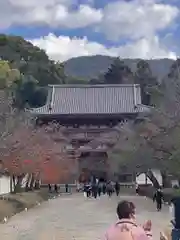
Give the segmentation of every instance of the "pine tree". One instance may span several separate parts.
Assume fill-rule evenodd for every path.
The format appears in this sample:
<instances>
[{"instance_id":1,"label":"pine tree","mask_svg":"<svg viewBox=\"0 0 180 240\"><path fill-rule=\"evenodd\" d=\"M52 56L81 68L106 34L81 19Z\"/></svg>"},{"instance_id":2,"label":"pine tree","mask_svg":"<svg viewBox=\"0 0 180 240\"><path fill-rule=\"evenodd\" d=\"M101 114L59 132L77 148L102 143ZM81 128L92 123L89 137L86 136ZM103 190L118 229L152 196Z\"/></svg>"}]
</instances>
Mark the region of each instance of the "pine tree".
<instances>
[{"instance_id":1,"label":"pine tree","mask_svg":"<svg viewBox=\"0 0 180 240\"><path fill-rule=\"evenodd\" d=\"M116 58L109 68L108 67L108 71L104 74L104 82L108 84L115 84L132 83L133 81L133 74L130 68L126 65L125 64L121 59L117 58Z\"/></svg>"},{"instance_id":2,"label":"pine tree","mask_svg":"<svg viewBox=\"0 0 180 240\"><path fill-rule=\"evenodd\" d=\"M156 79L153 75L149 65L148 62L144 61L145 60L140 60L137 64L137 69L135 75L135 83L140 84L141 88L142 103L148 105L152 104L151 103L151 88L155 86L157 83Z\"/></svg>"}]
</instances>

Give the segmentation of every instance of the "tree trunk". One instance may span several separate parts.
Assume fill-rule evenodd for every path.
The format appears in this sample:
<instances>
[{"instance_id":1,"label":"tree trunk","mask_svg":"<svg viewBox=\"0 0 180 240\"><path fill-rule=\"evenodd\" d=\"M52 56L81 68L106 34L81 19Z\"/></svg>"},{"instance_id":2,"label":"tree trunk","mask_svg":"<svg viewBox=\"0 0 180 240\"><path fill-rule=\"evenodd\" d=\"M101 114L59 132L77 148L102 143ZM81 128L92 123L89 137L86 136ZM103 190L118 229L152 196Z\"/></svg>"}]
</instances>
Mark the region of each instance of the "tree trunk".
<instances>
[{"instance_id":1,"label":"tree trunk","mask_svg":"<svg viewBox=\"0 0 180 240\"><path fill-rule=\"evenodd\" d=\"M12 193L15 193L16 182L16 178L15 175L12 175Z\"/></svg>"},{"instance_id":2,"label":"tree trunk","mask_svg":"<svg viewBox=\"0 0 180 240\"><path fill-rule=\"evenodd\" d=\"M159 183L155 177L152 171L150 170L146 172L147 177L150 179L153 184L153 185L155 188L159 188L160 187Z\"/></svg>"},{"instance_id":3,"label":"tree trunk","mask_svg":"<svg viewBox=\"0 0 180 240\"><path fill-rule=\"evenodd\" d=\"M161 171L162 181L163 188L167 188L171 187L171 184L167 174L166 171Z\"/></svg>"},{"instance_id":4,"label":"tree trunk","mask_svg":"<svg viewBox=\"0 0 180 240\"><path fill-rule=\"evenodd\" d=\"M28 174L27 180L25 188L25 191L29 191L29 187L31 178L31 174Z\"/></svg>"},{"instance_id":5,"label":"tree trunk","mask_svg":"<svg viewBox=\"0 0 180 240\"><path fill-rule=\"evenodd\" d=\"M34 186L35 178L33 173L31 178L30 185L30 190L33 190Z\"/></svg>"},{"instance_id":6,"label":"tree trunk","mask_svg":"<svg viewBox=\"0 0 180 240\"><path fill-rule=\"evenodd\" d=\"M22 188L22 184L23 178L26 176L23 174L19 176L17 176L17 183L15 185L14 189L14 193L16 193L21 192Z\"/></svg>"},{"instance_id":7,"label":"tree trunk","mask_svg":"<svg viewBox=\"0 0 180 240\"><path fill-rule=\"evenodd\" d=\"M13 178L14 177L10 176L10 193L14 192L13 191Z\"/></svg>"}]
</instances>

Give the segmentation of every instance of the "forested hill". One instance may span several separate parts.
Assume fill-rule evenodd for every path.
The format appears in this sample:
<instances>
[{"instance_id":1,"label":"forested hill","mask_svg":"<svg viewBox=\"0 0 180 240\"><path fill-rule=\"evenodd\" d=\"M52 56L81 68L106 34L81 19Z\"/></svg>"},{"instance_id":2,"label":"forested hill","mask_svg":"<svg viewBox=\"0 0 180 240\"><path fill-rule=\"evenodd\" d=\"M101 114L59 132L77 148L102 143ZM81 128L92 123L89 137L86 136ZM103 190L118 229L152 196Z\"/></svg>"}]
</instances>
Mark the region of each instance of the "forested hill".
<instances>
[{"instance_id":1,"label":"forested hill","mask_svg":"<svg viewBox=\"0 0 180 240\"><path fill-rule=\"evenodd\" d=\"M65 83L66 79L64 72L64 65L50 60L48 56L45 52L31 43L18 36L11 36L3 34L0 34L0 89L6 88L8 86L12 84L13 85L14 99L13 101L15 105L19 107L23 107L29 105L33 107L41 106L45 104L47 95L47 88L48 84L61 84Z\"/></svg>"},{"instance_id":2,"label":"forested hill","mask_svg":"<svg viewBox=\"0 0 180 240\"><path fill-rule=\"evenodd\" d=\"M95 55L97 56L84 56L70 59L63 64L56 64L48 58L47 54L42 50L37 47L26 41L21 37L15 36L11 36L0 34L0 56L1 60L6 60L10 63L11 67L17 69L25 75L30 75L35 78L38 82L40 86L46 86L49 84L58 84L68 82L65 75L74 78L69 80L70 82L77 81L78 78L88 79L97 78L101 74L105 73L113 62L115 58L107 56ZM157 59L153 60L148 60L149 66L152 72L153 76L157 78L158 80L168 74L173 61L169 59ZM137 64L141 59L123 59L123 61L134 73L136 70Z\"/></svg>"},{"instance_id":3,"label":"forested hill","mask_svg":"<svg viewBox=\"0 0 180 240\"><path fill-rule=\"evenodd\" d=\"M31 76L38 81L40 86L45 86L48 84L58 84L62 83L64 77L63 72L60 68L62 66L54 64L54 62L50 60L45 52L37 47L32 45L31 43L18 36L12 36L0 34L0 56L1 60L5 60L9 62L10 66L14 69L18 69L21 73L27 76Z\"/></svg>"},{"instance_id":4,"label":"forested hill","mask_svg":"<svg viewBox=\"0 0 180 240\"><path fill-rule=\"evenodd\" d=\"M115 59L113 57L97 55L98 56L85 56L74 58L71 59L65 62L65 73L70 76L90 79L96 77L100 74L106 72L108 68L112 63ZM167 59L154 59L152 60L147 60L152 71L153 75L159 79L161 79L169 73L173 60ZM130 67L133 72L135 72L137 64L140 60L141 59L123 59L124 63L129 67Z\"/></svg>"},{"instance_id":5,"label":"forested hill","mask_svg":"<svg viewBox=\"0 0 180 240\"><path fill-rule=\"evenodd\" d=\"M46 101L48 84L112 84L137 83L141 85L143 103L148 104L149 102L150 88L158 86L158 84L164 77L168 78L168 74L173 70L176 64L171 60L167 59L146 61L139 59L126 59L114 58L107 56L94 56L73 58L63 63L57 63L49 59L48 55L42 50L31 43L18 36L11 36L0 34L0 87L1 89L12 84L14 93L14 103L19 107L23 107L28 105L32 107L36 107L44 105Z\"/></svg>"}]
</instances>

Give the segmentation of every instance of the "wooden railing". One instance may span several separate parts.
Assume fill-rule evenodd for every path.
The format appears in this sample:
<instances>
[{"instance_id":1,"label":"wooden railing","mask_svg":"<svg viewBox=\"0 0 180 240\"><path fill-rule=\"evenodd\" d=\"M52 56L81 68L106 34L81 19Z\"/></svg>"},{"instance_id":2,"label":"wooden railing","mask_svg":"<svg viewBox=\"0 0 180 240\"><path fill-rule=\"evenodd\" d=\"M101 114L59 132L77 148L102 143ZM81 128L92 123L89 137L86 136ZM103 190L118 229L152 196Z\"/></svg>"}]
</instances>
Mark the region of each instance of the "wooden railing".
<instances>
[{"instance_id":1,"label":"wooden railing","mask_svg":"<svg viewBox=\"0 0 180 240\"><path fill-rule=\"evenodd\" d=\"M98 127L92 126L94 127L83 127L85 128L81 127L78 128L70 127L62 129L62 132L66 134L69 133L83 133L85 132L90 133L94 133L109 132L116 131L114 132L118 131L114 128L112 128L105 126Z\"/></svg>"}]
</instances>

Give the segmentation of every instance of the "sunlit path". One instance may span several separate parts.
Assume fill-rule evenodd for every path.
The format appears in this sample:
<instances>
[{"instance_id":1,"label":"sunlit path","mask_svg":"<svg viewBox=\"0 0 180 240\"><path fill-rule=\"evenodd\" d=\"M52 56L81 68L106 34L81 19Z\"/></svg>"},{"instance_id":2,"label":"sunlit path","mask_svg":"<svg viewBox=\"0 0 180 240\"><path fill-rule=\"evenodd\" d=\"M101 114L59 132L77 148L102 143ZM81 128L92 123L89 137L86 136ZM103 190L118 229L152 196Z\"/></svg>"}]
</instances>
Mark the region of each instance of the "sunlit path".
<instances>
[{"instance_id":1,"label":"sunlit path","mask_svg":"<svg viewBox=\"0 0 180 240\"><path fill-rule=\"evenodd\" d=\"M159 230L167 226L170 219L168 210L165 206L162 213L157 213L151 200L142 197L130 196L125 196L118 198L114 196L110 199L104 195L101 199L93 200L95 199L86 199L80 194L74 194L76 195L65 196L43 203L42 205L28 211L15 216L6 224L0 225L0 235L3 240L70 240L91 240L100 239L109 224L116 220L115 212L117 203L119 199L127 199L131 200L136 204L138 220L142 223L147 219L152 219L154 229L155 239L159 239L158 234Z\"/></svg>"}]
</instances>

